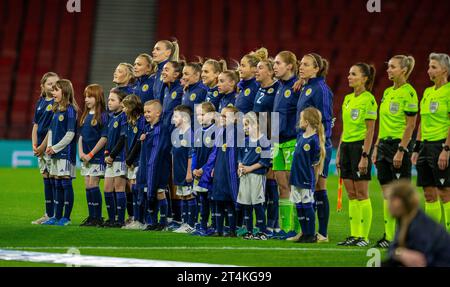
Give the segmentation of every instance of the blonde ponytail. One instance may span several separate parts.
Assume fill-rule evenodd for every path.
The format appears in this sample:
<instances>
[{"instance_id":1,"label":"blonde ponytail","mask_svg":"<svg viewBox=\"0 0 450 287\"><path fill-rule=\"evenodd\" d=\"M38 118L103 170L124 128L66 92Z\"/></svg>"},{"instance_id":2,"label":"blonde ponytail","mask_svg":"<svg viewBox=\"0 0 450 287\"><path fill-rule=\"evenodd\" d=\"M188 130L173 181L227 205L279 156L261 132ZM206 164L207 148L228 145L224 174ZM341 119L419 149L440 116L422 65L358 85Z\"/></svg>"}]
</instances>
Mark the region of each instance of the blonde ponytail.
<instances>
[{"instance_id":1,"label":"blonde ponytail","mask_svg":"<svg viewBox=\"0 0 450 287\"><path fill-rule=\"evenodd\" d=\"M406 67L405 78L407 81L412 72L414 68L415 64L415 60L413 56L397 55L392 58L394 59L398 59L400 62L400 67L404 70Z\"/></svg>"}]
</instances>

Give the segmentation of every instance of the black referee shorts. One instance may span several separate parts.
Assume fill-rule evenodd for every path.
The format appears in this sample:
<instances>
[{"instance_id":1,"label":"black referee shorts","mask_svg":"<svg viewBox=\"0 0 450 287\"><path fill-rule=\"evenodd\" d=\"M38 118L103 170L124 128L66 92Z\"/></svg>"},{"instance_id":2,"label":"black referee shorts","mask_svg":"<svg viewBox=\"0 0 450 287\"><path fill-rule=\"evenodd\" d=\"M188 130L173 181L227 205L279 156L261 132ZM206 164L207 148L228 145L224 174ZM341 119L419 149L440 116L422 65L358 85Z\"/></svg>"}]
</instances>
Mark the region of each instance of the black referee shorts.
<instances>
[{"instance_id":1,"label":"black referee shorts","mask_svg":"<svg viewBox=\"0 0 450 287\"><path fill-rule=\"evenodd\" d=\"M403 158L402 164L399 169L395 168L393 164L393 159L398 149L398 146L401 141L398 139L394 140L380 140L377 151L377 158L375 163L377 170L377 176L379 181L381 185L385 185L395 180L402 179L411 179L411 170L412 166L411 161L411 152L407 153L405 151ZM410 152L412 149L412 144L407 147Z\"/></svg>"},{"instance_id":2,"label":"black referee shorts","mask_svg":"<svg viewBox=\"0 0 450 287\"><path fill-rule=\"evenodd\" d=\"M450 187L450 168L448 167L444 170L439 170L438 162L439 156L443 149L443 144L445 143L445 139L440 141L431 142L427 141L424 141L421 150L419 151L419 155L416 168L418 172L417 185L423 187L435 186L439 188Z\"/></svg>"},{"instance_id":3,"label":"black referee shorts","mask_svg":"<svg viewBox=\"0 0 450 287\"><path fill-rule=\"evenodd\" d=\"M359 141L348 143L342 142L340 146L340 162L341 178L346 179L350 179L356 181L371 180L371 174L372 164L370 154L368 160L368 173L362 176L359 172L358 166L362 156L364 141Z\"/></svg>"}]
</instances>

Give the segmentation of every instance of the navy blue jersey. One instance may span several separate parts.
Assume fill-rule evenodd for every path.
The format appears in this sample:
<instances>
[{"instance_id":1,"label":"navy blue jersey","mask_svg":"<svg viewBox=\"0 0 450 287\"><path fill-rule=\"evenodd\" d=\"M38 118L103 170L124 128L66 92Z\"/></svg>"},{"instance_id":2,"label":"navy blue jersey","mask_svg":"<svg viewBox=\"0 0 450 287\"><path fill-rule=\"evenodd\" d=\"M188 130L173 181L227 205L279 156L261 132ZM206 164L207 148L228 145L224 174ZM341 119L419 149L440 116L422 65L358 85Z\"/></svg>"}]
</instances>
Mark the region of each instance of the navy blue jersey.
<instances>
[{"instance_id":1,"label":"navy blue jersey","mask_svg":"<svg viewBox=\"0 0 450 287\"><path fill-rule=\"evenodd\" d=\"M333 107L333 93L327 85L323 77L311 78L303 87L302 86L300 97L297 104L297 116L296 118L298 122L300 112L309 107L313 107L319 110L322 114L322 122L324 126L326 138L330 138L332 131Z\"/></svg>"},{"instance_id":2,"label":"navy blue jersey","mask_svg":"<svg viewBox=\"0 0 450 287\"><path fill-rule=\"evenodd\" d=\"M180 83L180 80L176 80L176 81L170 84L170 86L164 84L164 94L162 103L163 105L162 119L163 125L171 130L173 130L172 118L175 107L181 105L183 93L183 88Z\"/></svg>"},{"instance_id":3,"label":"navy blue jersey","mask_svg":"<svg viewBox=\"0 0 450 287\"><path fill-rule=\"evenodd\" d=\"M219 94L218 88L216 85L215 87L209 88L207 92L206 101L212 103L217 111L219 110L219 107L222 94Z\"/></svg>"},{"instance_id":4,"label":"navy blue jersey","mask_svg":"<svg viewBox=\"0 0 450 287\"><path fill-rule=\"evenodd\" d=\"M192 156L192 143L193 135L192 130L190 127L187 131L183 132L177 129L173 132L172 139L172 148L173 170L173 179L174 185L179 186L189 186L193 183L186 183L186 177L188 169L188 161Z\"/></svg>"},{"instance_id":5,"label":"navy blue jersey","mask_svg":"<svg viewBox=\"0 0 450 287\"><path fill-rule=\"evenodd\" d=\"M217 131L216 137L215 146L208 162L205 166L204 173L210 173L212 170L211 166L213 166L214 173L211 197L212 200L236 202L239 188L239 180L237 172L238 162L237 131L235 124ZM227 144L227 137L229 142L233 138L233 141Z\"/></svg>"},{"instance_id":6,"label":"navy blue jersey","mask_svg":"<svg viewBox=\"0 0 450 287\"><path fill-rule=\"evenodd\" d=\"M252 173L257 174L265 175L267 173L268 169L271 165L270 149L271 149L270 141L269 141L264 137L258 140L254 140L249 137L246 137L245 142L245 147L241 147L239 153L239 157L238 161L245 166L251 166L255 164L259 163L264 167L252 171Z\"/></svg>"},{"instance_id":7,"label":"navy blue jersey","mask_svg":"<svg viewBox=\"0 0 450 287\"><path fill-rule=\"evenodd\" d=\"M126 116L124 112L120 112L115 114L110 114L108 126L107 143L105 149L106 152L111 153L114 148L118 142L121 136L125 136L127 128L127 121ZM125 161L125 145L122 150L118 153L114 160L117 162L121 162Z\"/></svg>"},{"instance_id":8,"label":"navy blue jersey","mask_svg":"<svg viewBox=\"0 0 450 287\"><path fill-rule=\"evenodd\" d=\"M319 138L317 134L315 134L307 138L303 137L303 132L301 131L298 135L295 149L293 157L290 179L290 184L297 187L314 190L316 181L315 177L314 166L318 164L320 159L320 145Z\"/></svg>"},{"instance_id":9,"label":"navy blue jersey","mask_svg":"<svg viewBox=\"0 0 450 287\"><path fill-rule=\"evenodd\" d=\"M141 100L142 104L143 104L148 101L154 99L153 91L153 87L155 80L155 75L144 75L137 79L137 80L133 88L133 93L138 96Z\"/></svg>"},{"instance_id":10,"label":"navy blue jersey","mask_svg":"<svg viewBox=\"0 0 450 287\"><path fill-rule=\"evenodd\" d=\"M239 93L237 97L235 105L237 109L241 112L245 114L253 110L253 108L255 100L255 96L260 86L258 82L257 82L255 78L253 78L249 80L241 80L238 84L239 89Z\"/></svg>"},{"instance_id":11,"label":"navy blue jersey","mask_svg":"<svg viewBox=\"0 0 450 287\"><path fill-rule=\"evenodd\" d=\"M253 110L255 112L265 112L270 113L273 111L275 96L280 84L277 80L270 86L265 88L261 87L258 90L256 95L255 96L255 100Z\"/></svg>"},{"instance_id":12,"label":"navy blue jersey","mask_svg":"<svg viewBox=\"0 0 450 287\"><path fill-rule=\"evenodd\" d=\"M197 129L194 134L194 143L192 149L192 170L202 168L206 164L214 146L216 126L213 124L207 127L202 127Z\"/></svg>"},{"instance_id":13,"label":"navy blue jersey","mask_svg":"<svg viewBox=\"0 0 450 287\"><path fill-rule=\"evenodd\" d=\"M133 94L134 92L134 86L130 84L130 85L117 87L114 89L117 89L127 94L128 95Z\"/></svg>"},{"instance_id":14,"label":"navy blue jersey","mask_svg":"<svg viewBox=\"0 0 450 287\"><path fill-rule=\"evenodd\" d=\"M144 130L145 124L146 123L145 119L143 115L141 115L137 120L134 126L130 123L127 124L126 133L126 146L125 144L126 155L128 156L139 139ZM139 158L137 155L133 163L134 166L138 166L139 162Z\"/></svg>"},{"instance_id":15,"label":"navy blue jersey","mask_svg":"<svg viewBox=\"0 0 450 287\"><path fill-rule=\"evenodd\" d=\"M279 118L279 143L284 143L288 141L296 138L296 125L297 123L296 118L297 108L297 104L299 97L299 93L292 90L294 83L298 80L296 76L293 76L292 78L286 81L280 80L280 85L276 94L274 102L274 107L273 111L278 112Z\"/></svg>"},{"instance_id":16,"label":"navy blue jersey","mask_svg":"<svg viewBox=\"0 0 450 287\"><path fill-rule=\"evenodd\" d=\"M143 188L147 187L147 163L149 158L149 154L147 153L147 149L145 145L146 141L140 141L140 138L137 139L141 142L141 147L140 152L138 158L138 164L139 168L136 177L136 183L139 189L143 189ZM151 127L149 123L145 121L143 128L142 133L143 134L147 135L150 131Z\"/></svg>"},{"instance_id":17,"label":"navy blue jersey","mask_svg":"<svg viewBox=\"0 0 450 287\"><path fill-rule=\"evenodd\" d=\"M406 237L405 248L411 249L422 253L426 257L427 266L432 267L450 267L450 236L443 226L436 222L425 214L422 210L419 210L409 226ZM395 249L399 247L398 237L399 233L397 232L393 241L389 249L389 254L390 258L394 257ZM402 223L398 221L398 225ZM398 226L397 230L401 229Z\"/></svg>"},{"instance_id":18,"label":"navy blue jersey","mask_svg":"<svg viewBox=\"0 0 450 287\"><path fill-rule=\"evenodd\" d=\"M97 144L99 140L103 137L107 137L108 131L108 113L104 112L101 116L101 122L99 123L94 119L94 114L89 113L84 120L84 122L81 126L80 130L80 134L82 138L82 145L83 153L87 154L91 152ZM104 164L104 152L105 148L104 147L99 151L98 151L90 161L90 163L99 164Z\"/></svg>"},{"instance_id":19,"label":"navy blue jersey","mask_svg":"<svg viewBox=\"0 0 450 287\"><path fill-rule=\"evenodd\" d=\"M38 124L37 133L37 145L39 146L45 138L53 118L53 107L54 99L52 98L48 100L41 96L38 101L36 106L33 120L33 124Z\"/></svg>"},{"instance_id":20,"label":"navy blue jersey","mask_svg":"<svg viewBox=\"0 0 450 287\"><path fill-rule=\"evenodd\" d=\"M207 91L208 93L208 88L200 81L196 83L188 86L185 91L183 95L182 102L182 104L190 107L193 112L196 104L199 104L205 101L206 101Z\"/></svg>"},{"instance_id":21,"label":"navy blue jersey","mask_svg":"<svg viewBox=\"0 0 450 287\"><path fill-rule=\"evenodd\" d=\"M51 141L52 145L55 145L61 141L66 134L66 133L71 132L77 133L77 113L72 105L68 105L66 111L58 111L54 113L50 127L52 133L52 137ZM74 165L76 161L76 135L72 140L64 149L57 153L51 156L52 158L69 160Z\"/></svg>"},{"instance_id":22,"label":"navy blue jersey","mask_svg":"<svg viewBox=\"0 0 450 287\"><path fill-rule=\"evenodd\" d=\"M146 184L148 191L148 197L155 197L158 189L167 187L170 175L170 162L171 158L170 153L170 133L163 125L161 121L153 126L147 125L145 131L146 138L142 144L142 151L144 154L145 168L144 166ZM140 162L140 170L142 167L144 163Z\"/></svg>"},{"instance_id":23,"label":"navy blue jersey","mask_svg":"<svg viewBox=\"0 0 450 287\"><path fill-rule=\"evenodd\" d=\"M162 62L157 65L157 70L154 76L155 78L153 86L153 95L154 99L157 99L161 101L162 102L163 95L164 85L162 78L162 73L164 65L169 61L167 60Z\"/></svg>"},{"instance_id":24,"label":"navy blue jersey","mask_svg":"<svg viewBox=\"0 0 450 287\"><path fill-rule=\"evenodd\" d=\"M221 98L218 111L221 112L223 108L230 106L235 106L236 99L237 97L237 95L234 91L228 94L220 94L219 97L221 97Z\"/></svg>"}]
</instances>

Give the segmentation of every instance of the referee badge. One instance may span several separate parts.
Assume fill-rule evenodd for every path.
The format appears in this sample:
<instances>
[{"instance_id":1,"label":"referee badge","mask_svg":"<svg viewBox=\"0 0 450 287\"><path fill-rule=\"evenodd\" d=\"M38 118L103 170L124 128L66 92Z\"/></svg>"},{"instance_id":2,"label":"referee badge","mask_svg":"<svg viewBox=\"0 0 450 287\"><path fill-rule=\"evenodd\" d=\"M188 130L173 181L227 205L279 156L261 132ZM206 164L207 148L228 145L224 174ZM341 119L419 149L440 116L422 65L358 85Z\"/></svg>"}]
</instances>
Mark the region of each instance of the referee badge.
<instances>
[{"instance_id":1,"label":"referee badge","mask_svg":"<svg viewBox=\"0 0 450 287\"><path fill-rule=\"evenodd\" d=\"M171 94L171 98L174 99L176 98L177 93L175 91Z\"/></svg>"},{"instance_id":2,"label":"referee badge","mask_svg":"<svg viewBox=\"0 0 450 287\"><path fill-rule=\"evenodd\" d=\"M190 101L195 101L196 97L196 94L194 93L190 95Z\"/></svg>"},{"instance_id":3,"label":"referee badge","mask_svg":"<svg viewBox=\"0 0 450 287\"><path fill-rule=\"evenodd\" d=\"M291 95L291 91L290 90L286 90L284 94L285 99L286 98L289 98Z\"/></svg>"},{"instance_id":4,"label":"referee badge","mask_svg":"<svg viewBox=\"0 0 450 287\"><path fill-rule=\"evenodd\" d=\"M258 154L260 154L262 151L261 147L256 147L255 152Z\"/></svg>"},{"instance_id":5,"label":"referee badge","mask_svg":"<svg viewBox=\"0 0 450 287\"><path fill-rule=\"evenodd\" d=\"M311 95L312 91L312 89L310 88L306 91L305 95L306 93L306 97L307 96Z\"/></svg>"},{"instance_id":6,"label":"referee badge","mask_svg":"<svg viewBox=\"0 0 450 287\"><path fill-rule=\"evenodd\" d=\"M226 142L225 144L222 145L222 151L225 152L226 152L227 146Z\"/></svg>"},{"instance_id":7,"label":"referee badge","mask_svg":"<svg viewBox=\"0 0 450 287\"><path fill-rule=\"evenodd\" d=\"M430 104L429 109L431 113L436 113L439 107L439 103L437 102L430 102Z\"/></svg>"},{"instance_id":8,"label":"referee badge","mask_svg":"<svg viewBox=\"0 0 450 287\"><path fill-rule=\"evenodd\" d=\"M64 119L64 115L60 115L58 118L58 119L61 123Z\"/></svg>"},{"instance_id":9,"label":"referee badge","mask_svg":"<svg viewBox=\"0 0 450 287\"><path fill-rule=\"evenodd\" d=\"M213 96L216 97L220 94L219 93L218 91L214 91Z\"/></svg>"},{"instance_id":10,"label":"referee badge","mask_svg":"<svg viewBox=\"0 0 450 287\"><path fill-rule=\"evenodd\" d=\"M250 88L248 88L244 91L244 95L246 96L250 96L249 95L251 92Z\"/></svg>"},{"instance_id":11,"label":"referee badge","mask_svg":"<svg viewBox=\"0 0 450 287\"><path fill-rule=\"evenodd\" d=\"M310 151L311 148L309 144L305 144L303 147L304 151L308 151L306 152Z\"/></svg>"},{"instance_id":12,"label":"referee badge","mask_svg":"<svg viewBox=\"0 0 450 287\"><path fill-rule=\"evenodd\" d=\"M46 111L51 111L53 107L52 108L52 104L50 104L46 107Z\"/></svg>"},{"instance_id":13,"label":"referee badge","mask_svg":"<svg viewBox=\"0 0 450 287\"><path fill-rule=\"evenodd\" d=\"M119 124L116 120L116 122L114 122L113 127L116 128L117 128Z\"/></svg>"},{"instance_id":14,"label":"referee badge","mask_svg":"<svg viewBox=\"0 0 450 287\"><path fill-rule=\"evenodd\" d=\"M271 87L268 91L269 94L272 94L274 91L273 87L272 89Z\"/></svg>"},{"instance_id":15,"label":"referee badge","mask_svg":"<svg viewBox=\"0 0 450 287\"><path fill-rule=\"evenodd\" d=\"M142 87L142 91L145 92L147 92L149 88L149 86L150 85L146 84Z\"/></svg>"},{"instance_id":16,"label":"referee badge","mask_svg":"<svg viewBox=\"0 0 450 287\"><path fill-rule=\"evenodd\" d=\"M400 104L395 102L391 102L389 106L389 109L390 113L395 114L399 111L400 107Z\"/></svg>"},{"instance_id":17,"label":"referee badge","mask_svg":"<svg viewBox=\"0 0 450 287\"><path fill-rule=\"evenodd\" d=\"M137 134L138 130L138 128L136 127L133 128L133 133L136 134Z\"/></svg>"},{"instance_id":18,"label":"referee badge","mask_svg":"<svg viewBox=\"0 0 450 287\"><path fill-rule=\"evenodd\" d=\"M354 120L358 119L359 115L359 109L352 109L351 112L351 116L352 120Z\"/></svg>"}]
</instances>

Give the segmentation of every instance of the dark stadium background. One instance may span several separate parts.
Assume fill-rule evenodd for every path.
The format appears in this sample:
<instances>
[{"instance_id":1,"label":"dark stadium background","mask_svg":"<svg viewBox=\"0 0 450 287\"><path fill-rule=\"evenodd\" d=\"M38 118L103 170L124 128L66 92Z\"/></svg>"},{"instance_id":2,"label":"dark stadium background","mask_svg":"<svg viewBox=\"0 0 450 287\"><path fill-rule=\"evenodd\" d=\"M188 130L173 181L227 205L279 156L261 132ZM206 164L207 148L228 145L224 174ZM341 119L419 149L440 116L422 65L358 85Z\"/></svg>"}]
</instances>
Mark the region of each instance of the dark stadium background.
<instances>
[{"instance_id":1,"label":"dark stadium background","mask_svg":"<svg viewBox=\"0 0 450 287\"><path fill-rule=\"evenodd\" d=\"M268 48L271 56L284 49L292 50L299 56L309 52L316 52L330 60L331 66L327 81L335 94L334 111L337 118L333 141L338 140L341 128L340 107L344 96L348 93L347 76L351 64L361 61L375 64L378 71L376 79L374 93L379 101L384 89L390 85L385 72L387 59L396 54L412 54L416 59L416 66L410 79L420 98L425 87L430 85L427 73L427 57L430 52L450 52L450 7L447 0L381 0L381 13L369 13L366 8L367 0L276 0L251 0L247 1L227 0L163 0L157 1L81 0L81 13L68 13L65 0L1 0L0 5L0 139L29 139L35 103L39 93L39 80L44 72L53 71L73 82L78 103L83 106L82 93L87 83L101 83L107 91L111 86L112 73L119 62L133 62L138 53L151 51L156 39L177 38L180 44L181 54L188 60L196 60L196 56L226 59L230 65L244 54L261 46Z\"/></svg>"}]
</instances>

